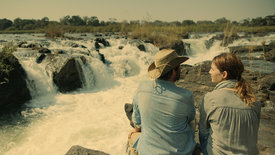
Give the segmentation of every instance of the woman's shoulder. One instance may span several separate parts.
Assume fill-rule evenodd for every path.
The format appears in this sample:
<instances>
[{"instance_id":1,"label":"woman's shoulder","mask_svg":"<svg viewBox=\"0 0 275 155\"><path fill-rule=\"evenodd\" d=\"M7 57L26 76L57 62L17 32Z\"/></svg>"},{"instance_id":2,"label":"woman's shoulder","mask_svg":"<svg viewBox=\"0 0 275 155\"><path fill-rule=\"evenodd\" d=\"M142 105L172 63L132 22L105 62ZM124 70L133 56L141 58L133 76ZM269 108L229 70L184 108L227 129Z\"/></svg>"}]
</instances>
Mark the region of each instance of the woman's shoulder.
<instances>
[{"instance_id":1,"label":"woman's shoulder","mask_svg":"<svg viewBox=\"0 0 275 155\"><path fill-rule=\"evenodd\" d=\"M213 103L211 104L217 106L221 103L225 103L223 102L226 101L226 98L235 98L234 92L232 90L222 89L218 89L214 90L205 94L204 98L204 102L209 103Z\"/></svg>"}]
</instances>

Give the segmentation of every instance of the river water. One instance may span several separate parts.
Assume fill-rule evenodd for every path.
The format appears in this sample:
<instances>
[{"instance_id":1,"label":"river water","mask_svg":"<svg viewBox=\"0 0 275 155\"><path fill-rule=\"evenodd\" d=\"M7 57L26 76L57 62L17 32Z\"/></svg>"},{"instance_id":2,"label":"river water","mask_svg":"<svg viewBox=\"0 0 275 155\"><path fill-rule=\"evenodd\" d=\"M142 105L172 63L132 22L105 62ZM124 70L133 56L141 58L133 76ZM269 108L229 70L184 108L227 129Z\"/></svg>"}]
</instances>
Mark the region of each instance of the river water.
<instances>
[{"instance_id":1,"label":"river water","mask_svg":"<svg viewBox=\"0 0 275 155\"><path fill-rule=\"evenodd\" d=\"M56 155L65 154L72 145L80 145L87 148L98 150L114 155L120 155L125 153L127 141L127 136L131 128L124 112L124 103L131 103L134 94L139 82L149 79L146 71L148 66L153 60L153 56L158 50L158 48L149 43L145 44L146 52L142 52L134 45L127 40L122 38L118 39L114 37L107 38L111 45L100 50L109 64L107 65L101 62L97 56L97 52L93 48L94 43L92 41L94 37L92 34L80 35L82 34L67 34L71 36L83 38L80 40L54 40L46 39L43 34L0 34L0 48L8 41L24 41L38 43L48 46L46 47L53 51L62 49L67 52L67 56L79 55L90 52L91 56L85 56L88 62L88 68L86 65L85 74L86 84L83 89L65 94L58 92L52 80L52 74L49 69L48 60L37 65L35 57L38 52L28 49L18 48L14 54L19 60L26 72L29 80L28 84L33 99L27 103L25 109L19 114L8 115L0 117L0 154L13 155ZM191 44L191 48L187 55L191 58L185 63L192 65L206 60L210 60L216 55L222 52L227 52L228 48L220 47L220 41L216 41L210 49L205 48L204 41L216 34L201 34L200 38L191 35L191 39L183 41ZM251 38L235 41L232 45L245 45L250 43L260 45L263 40L269 42L275 39L275 33L268 36ZM88 48L73 48L69 45L73 43L83 45ZM120 51L119 46L125 47ZM274 66L274 62L269 65Z\"/></svg>"}]
</instances>

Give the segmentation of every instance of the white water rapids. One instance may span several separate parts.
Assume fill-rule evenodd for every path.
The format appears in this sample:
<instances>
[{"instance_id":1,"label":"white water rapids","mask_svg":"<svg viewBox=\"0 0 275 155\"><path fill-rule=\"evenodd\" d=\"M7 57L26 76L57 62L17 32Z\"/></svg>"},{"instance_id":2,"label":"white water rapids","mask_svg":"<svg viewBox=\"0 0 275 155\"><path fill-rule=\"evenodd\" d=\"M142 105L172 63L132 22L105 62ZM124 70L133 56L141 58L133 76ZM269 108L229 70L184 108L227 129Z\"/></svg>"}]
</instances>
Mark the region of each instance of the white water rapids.
<instances>
[{"instance_id":1,"label":"white water rapids","mask_svg":"<svg viewBox=\"0 0 275 155\"><path fill-rule=\"evenodd\" d=\"M11 122L1 123L0 132L0 154L11 155L58 155L65 154L72 145L79 145L88 148L102 151L114 155L118 155L125 154L128 133L131 129L127 118L124 111L124 103L130 103L137 87L140 81L150 79L147 75L147 67L153 60L153 56L159 49L150 44L145 44L147 52L141 52L137 47L130 44L124 39L115 39L109 38L108 40L112 46L99 50L111 64L109 65L103 64L98 58L94 57L87 58L89 67L84 71L87 84L84 88L74 92L66 94L59 93L56 88L52 80L52 74L46 71L47 64L43 62L41 64L37 64L34 58L27 56L33 52L25 49L18 49L16 56L18 57L20 62L27 73L29 80L28 84L33 98L30 102L26 103L27 108L23 111L19 117L14 116ZM191 53L189 53L190 59L186 63L192 65L206 60L210 60L217 54L229 50L219 46L220 41L216 41L210 49L206 49L203 43L212 35L206 35L198 39L183 40L191 44ZM58 40L60 41L47 40L41 34L29 35L25 34L19 35L8 35L0 34L0 39L9 41L14 40L22 40L38 42L50 42L49 49L62 49L73 53L70 46L68 46L68 42L74 42L86 46L86 49L77 49L86 53L88 48L92 50L92 44L88 34L83 40L78 41ZM262 40L268 41L275 40L275 34L264 38L254 38L255 43L260 44ZM241 40L232 43L237 45L248 42L252 42L253 41ZM90 78L94 78L95 84L89 85ZM125 46L122 50L117 49L120 46ZM91 50L92 55L96 52ZM91 74L90 69L93 71Z\"/></svg>"}]
</instances>

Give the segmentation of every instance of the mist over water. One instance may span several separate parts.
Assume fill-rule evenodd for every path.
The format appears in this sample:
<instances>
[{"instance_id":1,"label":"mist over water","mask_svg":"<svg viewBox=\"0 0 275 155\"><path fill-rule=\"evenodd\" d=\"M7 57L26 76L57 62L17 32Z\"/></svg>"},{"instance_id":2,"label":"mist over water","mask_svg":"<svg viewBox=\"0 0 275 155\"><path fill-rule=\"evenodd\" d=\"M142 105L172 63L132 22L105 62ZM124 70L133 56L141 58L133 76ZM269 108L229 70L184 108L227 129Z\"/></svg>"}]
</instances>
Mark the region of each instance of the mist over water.
<instances>
[{"instance_id":1,"label":"mist over water","mask_svg":"<svg viewBox=\"0 0 275 155\"><path fill-rule=\"evenodd\" d=\"M120 155L125 153L128 133L131 129L131 127L124 111L124 103L132 103L132 98L139 83L144 80L149 80L147 73L147 68L149 64L153 62L153 56L159 49L151 44L145 44L147 52L142 52L135 46L131 44L125 39L117 39L111 38L107 39L112 46L100 49L100 53L104 54L105 58L109 64L103 64L94 49L90 34L78 41L64 40L48 40L44 38L42 34L28 35L4 35L0 34L0 40L22 40L50 44L48 48L51 50L60 49L67 51L70 55L77 56L81 53L89 53L93 56L85 56L88 62L86 65L81 64L85 74L83 78L85 84L84 88L78 90L67 94L59 93L52 80L52 73L47 61L37 64L34 56L37 52L25 49L19 49L15 54L18 59L27 73L28 79L28 87L30 88L33 99L27 103L25 108L19 115L7 116L0 118L0 154L13 155L56 155L65 154L72 145L80 145L87 148L104 151L113 155ZM219 41L215 41L210 49L205 48L204 41L210 38L213 34L209 34L197 39L193 38L183 41L191 44L191 51L188 53L190 58L186 63L192 65L206 60L210 60L217 54L228 51L226 47L221 47ZM75 43L86 46L88 48L71 48L70 43ZM271 37L267 38L258 38L258 41L265 40L275 40L275 34ZM241 44L247 41L243 40L232 44ZM122 50L117 49L120 46L124 46ZM78 33L74 35L80 37Z\"/></svg>"}]
</instances>

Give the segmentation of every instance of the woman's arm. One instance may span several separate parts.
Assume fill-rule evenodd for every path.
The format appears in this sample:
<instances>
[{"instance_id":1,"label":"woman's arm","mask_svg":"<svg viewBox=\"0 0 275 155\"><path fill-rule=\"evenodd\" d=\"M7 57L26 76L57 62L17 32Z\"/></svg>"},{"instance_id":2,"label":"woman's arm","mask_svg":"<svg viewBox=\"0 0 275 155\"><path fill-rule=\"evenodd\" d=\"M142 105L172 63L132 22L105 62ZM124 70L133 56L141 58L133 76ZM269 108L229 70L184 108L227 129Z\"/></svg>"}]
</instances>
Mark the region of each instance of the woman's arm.
<instances>
[{"instance_id":1,"label":"woman's arm","mask_svg":"<svg viewBox=\"0 0 275 155\"><path fill-rule=\"evenodd\" d=\"M204 95L200 108L200 113L199 130L199 140L201 145L202 151L204 155L207 155L207 142L209 134L209 130L210 126L208 122L207 115L207 107L205 105L205 97Z\"/></svg>"}]
</instances>

